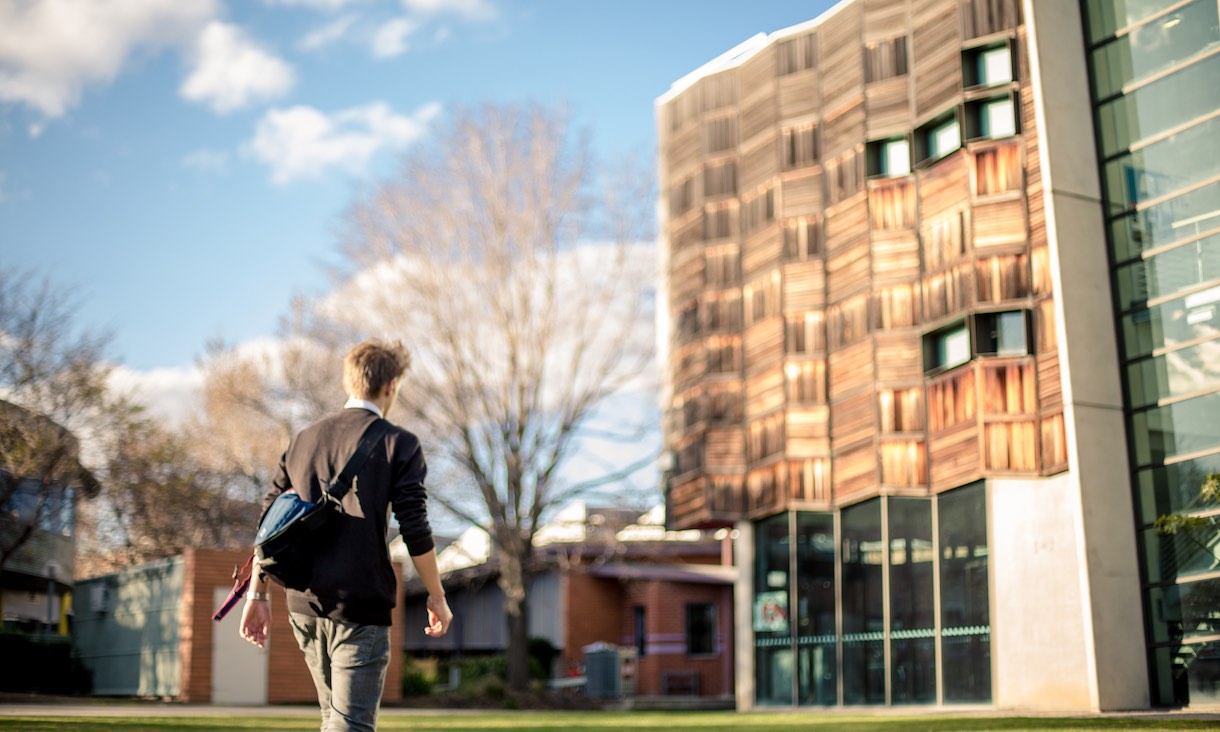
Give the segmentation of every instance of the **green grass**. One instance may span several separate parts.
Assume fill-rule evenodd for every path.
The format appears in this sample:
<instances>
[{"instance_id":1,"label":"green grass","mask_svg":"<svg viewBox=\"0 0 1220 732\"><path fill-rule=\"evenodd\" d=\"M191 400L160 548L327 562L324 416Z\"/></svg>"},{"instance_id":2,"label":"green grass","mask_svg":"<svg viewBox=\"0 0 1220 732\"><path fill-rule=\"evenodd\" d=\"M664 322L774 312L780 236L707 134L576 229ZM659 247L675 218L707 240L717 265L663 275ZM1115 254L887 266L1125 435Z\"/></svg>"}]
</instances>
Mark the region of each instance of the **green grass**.
<instances>
[{"instance_id":1,"label":"green grass","mask_svg":"<svg viewBox=\"0 0 1220 732\"><path fill-rule=\"evenodd\" d=\"M782 732L816 729L868 732L887 730L940 731L1010 730L1217 729L1217 720L1207 720L1098 717L1066 718L1034 717L1029 718L950 715L899 716L817 712L737 714L726 712L581 712L503 713L487 712L454 714L418 713L400 716L390 712L379 719L378 730L411 730L415 732L473 732L477 730L516 730L522 732L554 732L560 730L615 730L637 732L656 730L693 730L699 732ZM314 716L264 716L264 712L251 716L144 717L136 712L130 717L22 717L0 716L0 730L21 730L25 732L48 732L96 730L119 732L163 732L171 730L202 732L241 730L310 730L318 728Z\"/></svg>"}]
</instances>

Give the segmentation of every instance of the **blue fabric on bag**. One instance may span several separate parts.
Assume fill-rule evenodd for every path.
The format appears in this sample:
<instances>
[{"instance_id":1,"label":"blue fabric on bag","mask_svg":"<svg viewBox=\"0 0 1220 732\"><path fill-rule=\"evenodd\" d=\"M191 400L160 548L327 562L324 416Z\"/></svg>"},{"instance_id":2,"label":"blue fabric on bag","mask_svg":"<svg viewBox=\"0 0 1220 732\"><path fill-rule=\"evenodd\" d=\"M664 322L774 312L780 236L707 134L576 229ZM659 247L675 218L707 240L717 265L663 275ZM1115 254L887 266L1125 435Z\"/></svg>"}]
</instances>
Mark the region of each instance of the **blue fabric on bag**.
<instances>
[{"instance_id":1,"label":"blue fabric on bag","mask_svg":"<svg viewBox=\"0 0 1220 732\"><path fill-rule=\"evenodd\" d=\"M255 540L255 544L261 544L274 534L314 508L317 504L303 500L295 490L288 490L280 494L271 505L258 530Z\"/></svg>"}]
</instances>

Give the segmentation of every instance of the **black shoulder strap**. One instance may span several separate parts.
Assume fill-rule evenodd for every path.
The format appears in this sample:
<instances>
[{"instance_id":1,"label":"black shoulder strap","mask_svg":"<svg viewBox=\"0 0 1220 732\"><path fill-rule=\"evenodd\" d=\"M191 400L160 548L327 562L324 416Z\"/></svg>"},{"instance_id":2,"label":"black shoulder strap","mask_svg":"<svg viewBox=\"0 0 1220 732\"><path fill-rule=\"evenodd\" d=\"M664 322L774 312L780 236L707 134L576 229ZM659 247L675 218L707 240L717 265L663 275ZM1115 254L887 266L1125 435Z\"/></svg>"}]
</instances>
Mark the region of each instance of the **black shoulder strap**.
<instances>
[{"instance_id":1,"label":"black shoulder strap","mask_svg":"<svg viewBox=\"0 0 1220 732\"><path fill-rule=\"evenodd\" d=\"M338 477L333 481L327 493L327 497L337 502L341 501L352 486L352 482L377 445L381 442L389 427L389 422L379 417L366 430L358 446Z\"/></svg>"}]
</instances>

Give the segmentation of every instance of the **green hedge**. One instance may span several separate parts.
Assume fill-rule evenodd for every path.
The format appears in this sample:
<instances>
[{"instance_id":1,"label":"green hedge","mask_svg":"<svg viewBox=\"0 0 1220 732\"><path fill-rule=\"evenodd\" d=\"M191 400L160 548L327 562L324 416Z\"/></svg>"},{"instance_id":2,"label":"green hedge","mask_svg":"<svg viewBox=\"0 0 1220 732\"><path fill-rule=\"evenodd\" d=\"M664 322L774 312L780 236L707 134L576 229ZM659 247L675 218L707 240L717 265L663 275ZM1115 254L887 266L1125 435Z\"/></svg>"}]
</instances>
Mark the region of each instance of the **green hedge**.
<instances>
[{"instance_id":1,"label":"green hedge","mask_svg":"<svg viewBox=\"0 0 1220 732\"><path fill-rule=\"evenodd\" d=\"M16 692L36 692L58 694L88 694L92 688L91 675L78 660L71 657L71 645L69 639L57 637L53 638L43 638L16 633L0 633L0 658L5 659L0 665L0 690Z\"/></svg>"}]
</instances>

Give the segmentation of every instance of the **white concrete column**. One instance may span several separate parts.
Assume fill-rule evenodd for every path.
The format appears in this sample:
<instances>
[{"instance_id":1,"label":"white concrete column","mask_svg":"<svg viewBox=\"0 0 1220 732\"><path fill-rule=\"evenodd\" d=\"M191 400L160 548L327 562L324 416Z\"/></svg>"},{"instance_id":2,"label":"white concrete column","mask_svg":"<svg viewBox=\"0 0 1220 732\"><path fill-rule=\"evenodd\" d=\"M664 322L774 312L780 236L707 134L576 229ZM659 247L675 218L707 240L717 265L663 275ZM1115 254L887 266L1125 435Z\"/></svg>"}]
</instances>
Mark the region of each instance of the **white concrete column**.
<instances>
[{"instance_id":1,"label":"white concrete column","mask_svg":"<svg viewBox=\"0 0 1220 732\"><path fill-rule=\"evenodd\" d=\"M739 521L736 525L736 538L734 542L735 563L738 571L737 580L734 584L734 643L736 708L739 712L753 709L755 698L755 669L754 636L752 623L754 586L753 568L754 560L754 524L748 521Z\"/></svg>"},{"instance_id":2,"label":"white concrete column","mask_svg":"<svg viewBox=\"0 0 1220 732\"><path fill-rule=\"evenodd\" d=\"M1115 324L1087 70L1080 4L1061 0L1023 0L1038 131L1064 401L1069 464L1076 479L1071 511L1076 522L1075 556L1063 555L1062 560L1079 564L1089 705L1090 710L1140 709L1150 706L1132 501ZM1048 615L1043 622L1065 622ZM1042 673L1033 667L1025 673Z\"/></svg>"}]
</instances>

